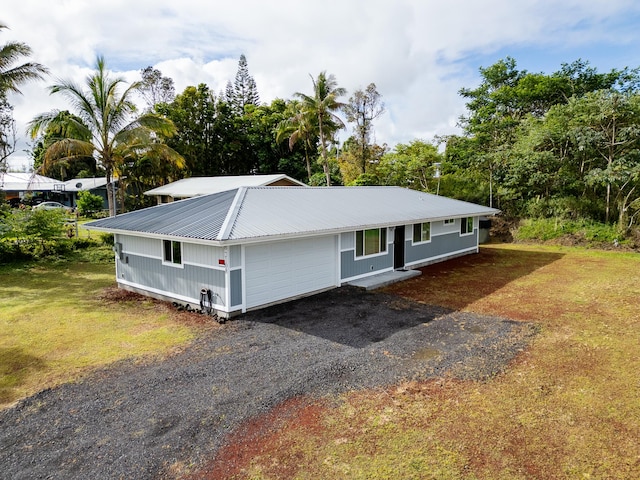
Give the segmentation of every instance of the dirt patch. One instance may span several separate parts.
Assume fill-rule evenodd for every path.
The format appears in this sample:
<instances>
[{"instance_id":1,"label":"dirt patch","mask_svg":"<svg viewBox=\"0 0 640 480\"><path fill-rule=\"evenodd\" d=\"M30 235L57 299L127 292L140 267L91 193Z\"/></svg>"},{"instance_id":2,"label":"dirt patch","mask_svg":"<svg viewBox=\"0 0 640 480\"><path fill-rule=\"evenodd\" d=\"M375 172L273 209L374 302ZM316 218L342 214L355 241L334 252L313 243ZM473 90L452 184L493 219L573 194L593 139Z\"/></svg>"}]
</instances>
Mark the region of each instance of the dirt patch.
<instances>
[{"instance_id":1,"label":"dirt patch","mask_svg":"<svg viewBox=\"0 0 640 480\"><path fill-rule=\"evenodd\" d=\"M144 303L149 305L153 308L160 314L165 314L174 320L183 324L203 328L215 328L219 326L211 317L197 312L191 311L180 310L176 308L170 303L151 298L137 293L116 287L109 287L104 289L98 296L99 300L106 303L122 304L123 303Z\"/></svg>"},{"instance_id":2,"label":"dirt patch","mask_svg":"<svg viewBox=\"0 0 640 480\"><path fill-rule=\"evenodd\" d=\"M321 435L323 428L320 420L328 410L328 402L309 398L295 398L286 401L274 408L266 415L252 419L227 438L224 445L210 464L196 472L179 477L184 480L227 479L242 475L255 458L276 458L282 449L291 452L297 445L290 439L300 435ZM273 464L271 470L261 472L266 475L272 475L278 478L293 478L298 468L296 454Z\"/></svg>"}]
</instances>

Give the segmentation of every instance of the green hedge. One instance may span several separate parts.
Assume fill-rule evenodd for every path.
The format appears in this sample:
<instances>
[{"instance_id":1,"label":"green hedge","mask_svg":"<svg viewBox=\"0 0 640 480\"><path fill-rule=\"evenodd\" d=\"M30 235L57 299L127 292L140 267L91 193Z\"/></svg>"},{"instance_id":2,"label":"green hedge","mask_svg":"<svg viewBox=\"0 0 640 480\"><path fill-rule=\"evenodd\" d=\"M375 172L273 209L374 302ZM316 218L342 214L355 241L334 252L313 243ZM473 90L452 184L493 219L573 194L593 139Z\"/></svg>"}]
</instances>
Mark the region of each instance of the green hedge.
<instances>
[{"instance_id":1,"label":"green hedge","mask_svg":"<svg viewBox=\"0 0 640 480\"><path fill-rule=\"evenodd\" d=\"M7 264L45 260L73 258L103 263L113 261L113 252L111 246L105 244L104 239L98 240L83 238L61 238L53 240L41 240L19 241L8 239L0 239L0 264Z\"/></svg>"},{"instance_id":2,"label":"green hedge","mask_svg":"<svg viewBox=\"0 0 640 480\"><path fill-rule=\"evenodd\" d=\"M567 220L559 218L541 218L539 219L533 219L523 220L514 235L515 239L521 241L547 241L557 239L566 236L573 236L583 240L587 243L613 243L617 241L622 242L623 237L615 226L601 223L590 220Z\"/></svg>"}]
</instances>

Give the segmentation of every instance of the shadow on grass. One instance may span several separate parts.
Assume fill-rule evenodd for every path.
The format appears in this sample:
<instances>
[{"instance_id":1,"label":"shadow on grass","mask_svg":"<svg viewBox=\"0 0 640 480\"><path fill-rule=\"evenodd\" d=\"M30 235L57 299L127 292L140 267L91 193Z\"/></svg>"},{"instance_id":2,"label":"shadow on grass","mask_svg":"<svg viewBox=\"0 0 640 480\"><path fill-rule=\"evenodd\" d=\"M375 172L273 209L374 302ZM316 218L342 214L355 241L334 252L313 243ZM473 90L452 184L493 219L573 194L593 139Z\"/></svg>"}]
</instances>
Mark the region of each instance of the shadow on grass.
<instances>
[{"instance_id":1,"label":"shadow on grass","mask_svg":"<svg viewBox=\"0 0 640 480\"><path fill-rule=\"evenodd\" d=\"M21 392L18 391L21 386L25 384L27 379L32 373L43 370L47 365L41 358L25 353L24 350L18 347L0 347L0 404L10 403L21 397Z\"/></svg>"},{"instance_id":2,"label":"shadow on grass","mask_svg":"<svg viewBox=\"0 0 640 480\"><path fill-rule=\"evenodd\" d=\"M482 248L480 254L461 257L422 268L422 275L373 292L367 292L356 287L345 286L315 295L251 312L243 316L245 320L273 324L356 348L363 348L383 340L398 332L432 321L436 318L460 309L518 279L562 258L563 254L496 248Z\"/></svg>"}]
</instances>

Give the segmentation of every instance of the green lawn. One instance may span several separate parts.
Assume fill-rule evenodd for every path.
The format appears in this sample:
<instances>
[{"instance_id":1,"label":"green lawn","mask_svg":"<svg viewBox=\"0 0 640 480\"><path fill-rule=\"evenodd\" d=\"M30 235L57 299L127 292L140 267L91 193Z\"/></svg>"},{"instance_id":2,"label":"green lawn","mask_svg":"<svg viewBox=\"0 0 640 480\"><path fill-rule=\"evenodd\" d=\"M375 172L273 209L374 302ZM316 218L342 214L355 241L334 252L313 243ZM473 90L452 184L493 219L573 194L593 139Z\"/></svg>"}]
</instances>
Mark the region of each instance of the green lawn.
<instances>
[{"instance_id":1,"label":"green lawn","mask_svg":"<svg viewBox=\"0 0 640 480\"><path fill-rule=\"evenodd\" d=\"M114 265L73 262L61 262L28 267L0 267L0 385L0 407L45 388L75 379L90 369L108 364L127 357L166 354L174 347L187 343L196 333L194 329L177 321L169 310L151 301L110 302L100 298L106 288L115 286Z\"/></svg>"}]
</instances>

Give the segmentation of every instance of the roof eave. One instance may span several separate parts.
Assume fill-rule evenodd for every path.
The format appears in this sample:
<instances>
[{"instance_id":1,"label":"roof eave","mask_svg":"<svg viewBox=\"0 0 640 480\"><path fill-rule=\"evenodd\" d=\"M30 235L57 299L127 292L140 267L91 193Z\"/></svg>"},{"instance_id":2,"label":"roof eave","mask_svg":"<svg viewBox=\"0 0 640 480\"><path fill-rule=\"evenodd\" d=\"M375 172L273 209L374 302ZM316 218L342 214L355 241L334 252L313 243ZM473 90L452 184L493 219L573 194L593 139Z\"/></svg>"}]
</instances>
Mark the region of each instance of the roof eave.
<instances>
[{"instance_id":1,"label":"roof eave","mask_svg":"<svg viewBox=\"0 0 640 480\"><path fill-rule=\"evenodd\" d=\"M115 229L100 227L84 227L90 230L100 231L107 233L125 235L164 240L172 240L197 244L220 246L230 245L228 242L221 242L217 240L192 237L188 237L175 235L155 233L135 231L131 230Z\"/></svg>"}]
</instances>

